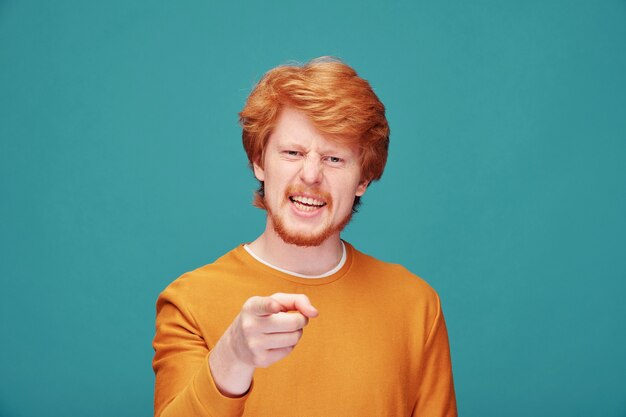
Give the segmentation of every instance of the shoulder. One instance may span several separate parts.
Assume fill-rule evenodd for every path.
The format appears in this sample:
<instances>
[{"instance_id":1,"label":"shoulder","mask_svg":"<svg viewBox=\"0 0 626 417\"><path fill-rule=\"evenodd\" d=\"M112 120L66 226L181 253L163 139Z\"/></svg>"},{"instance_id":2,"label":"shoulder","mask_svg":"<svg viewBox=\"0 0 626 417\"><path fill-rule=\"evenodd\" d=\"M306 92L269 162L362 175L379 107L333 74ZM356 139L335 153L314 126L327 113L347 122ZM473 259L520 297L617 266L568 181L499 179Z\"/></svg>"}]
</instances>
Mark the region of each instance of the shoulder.
<instances>
[{"instance_id":1,"label":"shoulder","mask_svg":"<svg viewBox=\"0 0 626 417\"><path fill-rule=\"evenodd\" d=\"M181 301L187 305L192 305L196 303L202 303L206 302L208 298L220 295L220 289L224 289L233 278L239 276L237 272L244 268L243 263L237 255L239 248L237 248L228 252L213 262L184 273L169 284L161 293L157 302L157 309L160 303L170 302L178 305Z\"/></svg>"},{"instance_id":2,"label":"shoulder","mask_svg":"<svg viewBox=\"0 0 626 417\"><path fill-rule=\"evenodd\" d=\"M251 275L246 273L247 268L241 257L237 255L238 247L213 262L183 274L168 285L160 294L156 303L156 320L157 334L173 334L180 335L186 331L197 335L204 339L207 346L213 346L239 311L247 296L243 282Z\"/></svg>"},{"instance_id":3,"label":"shoulder","mask_svg":"<svg viewBox=\"0 0 626 417\"><path fill-rule=\"evenodd\" d=\"M439 295L428 282L415 274L402 265L383 261L354 249L352 289L361 293L365 293L372 297L380 311L384 311L387 317L395 317L399 327L405 330L407 334L417 329L420 335L428 335L441 314L441 305Z\"/></svg>"},{"instance_id":4,"label":"shoulder","mask_svg":"<svg viewBox=\"0 0 626 417\"><path fill-rule=\"evenodd\" d=\"M388 262L375 258L360 251L351 246L354 258L353 264L360 277L364 277L364 281L374 283L382 292L393 294L398 298L408 297L414 300L419 299L430 305L439 305L439 298L437 293L428 282L402 265Z\"/></svg>"}]
</instances>

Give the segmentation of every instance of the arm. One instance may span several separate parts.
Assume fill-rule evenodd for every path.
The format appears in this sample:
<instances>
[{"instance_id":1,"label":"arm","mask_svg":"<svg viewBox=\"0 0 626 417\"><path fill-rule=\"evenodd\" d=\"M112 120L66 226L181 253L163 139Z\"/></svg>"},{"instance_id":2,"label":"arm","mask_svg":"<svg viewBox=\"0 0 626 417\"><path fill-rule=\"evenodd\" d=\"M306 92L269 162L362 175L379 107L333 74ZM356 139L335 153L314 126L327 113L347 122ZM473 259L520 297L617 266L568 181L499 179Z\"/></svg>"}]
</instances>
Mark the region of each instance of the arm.
<instances>
[{"instance_id":1,"label":"arm","mask_svg":"<svg viewBox=\"0 0 626 417\"><path fill-rule=\"evenodd\" d=\"M449 344L446 326L438 297L437 299L437 314L425 344L422 358L421 375L421 381L418 391L417 402L412 414L413 417L423 416L436 417L457 417L457 409L453 381Z\"/></svg>"},{"instance_id":2,"label":"arm","mask_svg":"<svg viewBox=\"0 0 626 417\"><path fill-rule=\"evenodd\" d=\"M230 398L222 394L216 386L208 365L209 349L193 317L183 303L166 291L158 298L157 305L156 332L153 344L155 351L153 366L156 378L155 383L154 412L155 417L188 416L238 416L242 414L247 396L236 398Z\"/></svg>"},{"instance_id":3,"label":"arm","mask_svg":"<svg viewBox=\"0 0 626 417\"><path fill-rule=\"evenodd\" d=\"M300 339L310 317L317 317L318 313L304 294L290 294L276 293L268 297L252 297L245 302L240 313L217 343L210 355L209 362L211 372L220 392L230 397L240 396L247 392L251 384L254 370L258 367L267 367L285 357L292 351ZM294 314L286 313L294 310Z\"/></svg>"},{"instance_id":4,"label":"arm","mask_svg":"<svg viewBox=\"0 0 626 417\"><path fill-rule=\"evenodd\" d=\"M166 290L159 298L157 305L156 333L153 344L155 351L153 366L156 375L155 394L155 417L184 416L238 416L242 414L246 400L251 389L253 371L257 367L266 367L288 355L300 338L308 319L304 314L314 317L318 314L304 295L276 294L269 297L253 297L246 302L239 314L209 354L209 349L191 314L186 310L183 302L179 302ZM285 313L296 309L298 313Z\"/></svg>"}]
</instances>

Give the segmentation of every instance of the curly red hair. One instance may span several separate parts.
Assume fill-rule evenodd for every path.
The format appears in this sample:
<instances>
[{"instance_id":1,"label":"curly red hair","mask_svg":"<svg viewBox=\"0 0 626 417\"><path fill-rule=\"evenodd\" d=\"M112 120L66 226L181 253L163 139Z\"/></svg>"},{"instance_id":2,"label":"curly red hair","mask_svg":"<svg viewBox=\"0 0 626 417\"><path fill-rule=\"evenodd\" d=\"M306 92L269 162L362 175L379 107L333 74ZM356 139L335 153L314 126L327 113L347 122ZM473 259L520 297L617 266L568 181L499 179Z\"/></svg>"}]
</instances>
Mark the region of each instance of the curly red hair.
<instances>
[{"instance_id":1,"label":"curly red hair","mask_svg":"<svg viewBox=\"0 0 626 417\"><path fill-rule=\"evenodd\" d=\"M367 81L357 75L354 69L337 59L329 57L321 57L302 65L286 65L277 67L267 72L254 88L239 116L242 132L243 145L251 165L255 162L262 167L265 147L282 107L291 107L303 112L320 132L325 133L343 143L357 144L360 150L361 179L371 182L381 178L387 159L389 139L389 127L385 115L385 107L376 95ZM255 205L264 209L262 183L255 200ZM360 202L357 196L354 207Z\"/></svg>"}]
</instances>

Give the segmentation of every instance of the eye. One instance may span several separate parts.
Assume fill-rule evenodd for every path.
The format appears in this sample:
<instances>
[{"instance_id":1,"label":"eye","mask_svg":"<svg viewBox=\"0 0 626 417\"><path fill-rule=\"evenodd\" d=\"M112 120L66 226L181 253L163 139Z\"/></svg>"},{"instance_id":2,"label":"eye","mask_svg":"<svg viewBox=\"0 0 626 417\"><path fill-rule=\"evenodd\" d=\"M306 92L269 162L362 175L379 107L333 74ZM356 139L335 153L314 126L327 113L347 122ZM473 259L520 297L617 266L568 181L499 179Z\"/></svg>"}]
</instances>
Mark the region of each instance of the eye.
<instances>
[{"instance_id":1,"label":"eye","mask_svg":"<svg viewBox=\"0 0 626 417\"><path fill-rule=\"evenodd\" d=\"M281 153L287 157L292 158L296 158L302 155L302 153L298 151L292 150L285 150Z\"/></svg>"},{"instance_id":2,"label":"eye","mask_svg":"<svg viewBox=\"0 0 626 417\"><path fill-rule=\"evenodd\" d=\"M344 161L342 158L334 156L330 156L326 157L326 159L330 164L335 165L339 165L343 163Z\"/></svg>"}]
</instances>

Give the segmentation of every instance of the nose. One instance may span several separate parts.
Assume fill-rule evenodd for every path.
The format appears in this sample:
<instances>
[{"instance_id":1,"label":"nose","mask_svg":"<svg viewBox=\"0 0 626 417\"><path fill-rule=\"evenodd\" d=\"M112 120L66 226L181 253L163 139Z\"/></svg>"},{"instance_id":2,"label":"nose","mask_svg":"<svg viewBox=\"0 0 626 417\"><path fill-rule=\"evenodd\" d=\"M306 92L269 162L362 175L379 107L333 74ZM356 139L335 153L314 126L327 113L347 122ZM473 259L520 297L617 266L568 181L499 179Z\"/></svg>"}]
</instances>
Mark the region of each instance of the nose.
<instances>
[{"instance_id":1,"label":"nose","mask_svg":"<svg viewBox=\"0 0 626 417\"><path fill-rule=\"evenodd\" d=\"M322 180L323 173L322 170L323 168L321 162L315 158L313 158L308 154L307 157L303 159L302 166L300 172L300 177L303 182L311 185L315 184L319 184Z\"/></svg>"}]
</instances>

